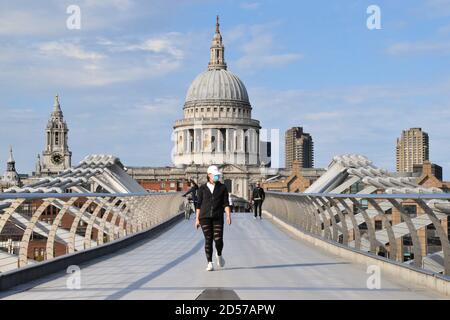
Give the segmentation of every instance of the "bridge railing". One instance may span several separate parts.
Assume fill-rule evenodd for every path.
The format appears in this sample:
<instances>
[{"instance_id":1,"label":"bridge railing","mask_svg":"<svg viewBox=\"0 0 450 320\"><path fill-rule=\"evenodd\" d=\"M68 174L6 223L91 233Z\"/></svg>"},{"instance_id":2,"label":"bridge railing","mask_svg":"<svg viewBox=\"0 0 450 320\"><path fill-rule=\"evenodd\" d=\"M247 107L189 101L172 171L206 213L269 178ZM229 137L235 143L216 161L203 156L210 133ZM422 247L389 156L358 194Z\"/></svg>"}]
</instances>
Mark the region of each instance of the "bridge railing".
<instances>
[{"instance_id":1,"label":"bridge railing","mask_svg":"<svg viewBox=\"0 0 450 320\"><path fill-rule=\"evenodd\" d=\"M124 237L150 229L174 217L183 211L183 199L177 191L172 193L130 193L120 194L98 193L0 193L0 272L6 272L45 260L99 246Z\"/></svg>"},{"instance_id":2,"label":"bridge railing","mask_svg":"<svg viewBox=\"0 0 450 320\"><path fill-rule=\"evenodd\" d=\"M267 192L263 206L263 210L275 216L288 224L308 233L345 245L358 250L382 256L396 261L410 264L434 272L450 276L450 247L449 236L450 194L358 194L294 193Z\"/></svg>"}]
</instances>

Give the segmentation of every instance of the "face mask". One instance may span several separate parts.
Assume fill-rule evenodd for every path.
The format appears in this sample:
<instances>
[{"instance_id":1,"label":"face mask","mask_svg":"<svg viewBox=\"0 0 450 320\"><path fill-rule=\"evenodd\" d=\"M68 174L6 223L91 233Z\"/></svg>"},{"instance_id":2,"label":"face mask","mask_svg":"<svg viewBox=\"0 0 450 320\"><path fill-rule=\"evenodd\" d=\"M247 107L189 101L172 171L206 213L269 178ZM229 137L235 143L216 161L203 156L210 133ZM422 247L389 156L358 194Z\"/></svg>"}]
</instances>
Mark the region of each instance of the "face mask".
<instances>
[{"instance_id":1,"label":"face mask","mask_svg":"<svg viewBox=\"0 0 450 320\"><path fill-rule=\"evenodd\" d=\"M214 175L213 180L214 182L218 182L220 178L220 175Z\"/></svg>"}]
</instances>

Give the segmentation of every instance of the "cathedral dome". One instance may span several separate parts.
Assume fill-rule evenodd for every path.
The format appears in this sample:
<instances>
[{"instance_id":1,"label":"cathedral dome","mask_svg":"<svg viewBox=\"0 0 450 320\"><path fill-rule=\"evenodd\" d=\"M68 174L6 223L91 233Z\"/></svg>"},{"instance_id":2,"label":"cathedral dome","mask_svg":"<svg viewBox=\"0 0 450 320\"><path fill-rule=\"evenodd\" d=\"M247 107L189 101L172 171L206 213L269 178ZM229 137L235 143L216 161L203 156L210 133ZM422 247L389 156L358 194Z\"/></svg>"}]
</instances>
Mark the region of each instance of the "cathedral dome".
<instances>
[{"instance_id":1,"label":"cathedral dome","mask_svg":"<svg viewBox=\"0 0 450 320\"><path fill-rule=\"evenodd\" d=\"M197 76L190 86L186 98L185 102L192 102L208 100L227 100L238 101L246 103L249 103L247 91L242 81L235 75L225 69L212 69L204 72Z\"/></svg>"}]
</instances>

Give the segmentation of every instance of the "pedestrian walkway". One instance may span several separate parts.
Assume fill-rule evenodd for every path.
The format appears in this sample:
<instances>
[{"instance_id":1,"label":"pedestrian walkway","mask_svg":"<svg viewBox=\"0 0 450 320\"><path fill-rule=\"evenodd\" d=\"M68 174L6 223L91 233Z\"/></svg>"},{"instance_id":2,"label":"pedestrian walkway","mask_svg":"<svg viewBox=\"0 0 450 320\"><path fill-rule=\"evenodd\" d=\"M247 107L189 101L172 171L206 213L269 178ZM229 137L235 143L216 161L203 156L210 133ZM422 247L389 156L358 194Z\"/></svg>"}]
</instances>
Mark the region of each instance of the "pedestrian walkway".
<instances>
[{"instance_id":1,"label":"pedestrian walkway","mask_svg":"<svg viewBox=\"0 0 450 320\"><path fill-rule=\"evenodd\" d=\"M81 266L81 289L67 289L66 282L69 276L65 273L56 274L51 277L39 280L39 283L28 284L0 294L1 299L180 299L203 299L224 297L230 299L439 299L446 298L423 288L393 279L382 275L381 290L369 290L366 285L367 279L366 266L354 264L331 255L299 240L267 219L254 220L251 214L238 213L234 215L233 224L225 227L224 236L225 245L223 253L226 260L225 268L218 268L213 272L205 272L206 260L204 254L202 231L195 229L193 219L188 221L182 220L157 238L129 247L114 254L103 257Z\"/></svg>"}]
</instances>

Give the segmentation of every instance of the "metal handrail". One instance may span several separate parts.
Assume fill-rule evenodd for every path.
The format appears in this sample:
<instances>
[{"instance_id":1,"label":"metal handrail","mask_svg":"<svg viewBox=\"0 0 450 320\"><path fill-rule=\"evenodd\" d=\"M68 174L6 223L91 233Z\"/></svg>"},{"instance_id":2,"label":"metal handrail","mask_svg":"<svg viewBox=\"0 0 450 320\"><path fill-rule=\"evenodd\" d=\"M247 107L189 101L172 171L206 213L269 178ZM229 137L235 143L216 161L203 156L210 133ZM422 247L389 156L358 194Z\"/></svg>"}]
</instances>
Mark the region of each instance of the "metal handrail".
<instances>
[{"instance_id":1,"label":"metal handrail","mask_svg":"<svg viewBox=\"0 0 450 320\"><path fill-rule=\"evenodd\" d=\"M115 240L144 231L171 219L183 211L181 192L148 193L150 192L128 193L37 193L0 193L0 236L7 240L19 236L20 238L13 247L4 244L3 250L0 249L0 273L23 267L31 263L39 263L33 260L33 254L29 252L35 234L46 240L45 245L37 248L44 251L44 260L49 260L62 255L73 253L102 245ZM9 223L17 228L5 228ZM63 219L68 215L71 219ZM15 229L15 233L8 232Z\"/></svg>"},{"instance_id":2,"label":"metal handrail","mask_svg":"<svg viewBox=\"0 0 450 320\"><path fill-rule=\"evenodd\" d=\"M176 194L180 192L163 192L165 193L157 192L153 192L131 193L42 193L36 192L38 193L0 193L0 200L9 199L21 199L19 198L28 199L56 198L56 199L75 197L121 197L125 198L132 197L139 197L152 195L157 194Z\"/></svg>"},{"instance_id":3,"label":"metal handrail","mask_svg":"<svg viewBox=\"0 0 450 320\"><path fill-rule=\"evenodd\" d=\"M410 246L413 257L408 263L412 263L416 267L450 276L450 243L449 239L450 223L450 193L411 193L391 194L387 193L369 194L303 193L292 193L267 191L263 209L298 229L305 231L319 237L342 244L357 250L385 256L389 259L404 263ZM433 234L435 242L428 242L427 234L428 226L432 226ZM405 205L415 206L415 215L411 216ZM410 244L404 245L404 237L408 237ZM425 229L425 238L421 233ZM375 221L382 222L375 225Z\"/></svg>"},{"instance_id":4,"label":"metal handrail","mask_svg":"<svg viewBox=\"0 0 450 320\"><path fill-rule=\"evenodd\" d=\"M266 194L274 194L294 196L303 197L320 197L343 198L354 198L377 199L425 199L423 200L439 199L450 200L450 194L446 193L427 193L405 194L388 194L384 193L374 194L347 194L325 193L291 193L287 192L267 191Z\"/></svg>"}]
</instances>

